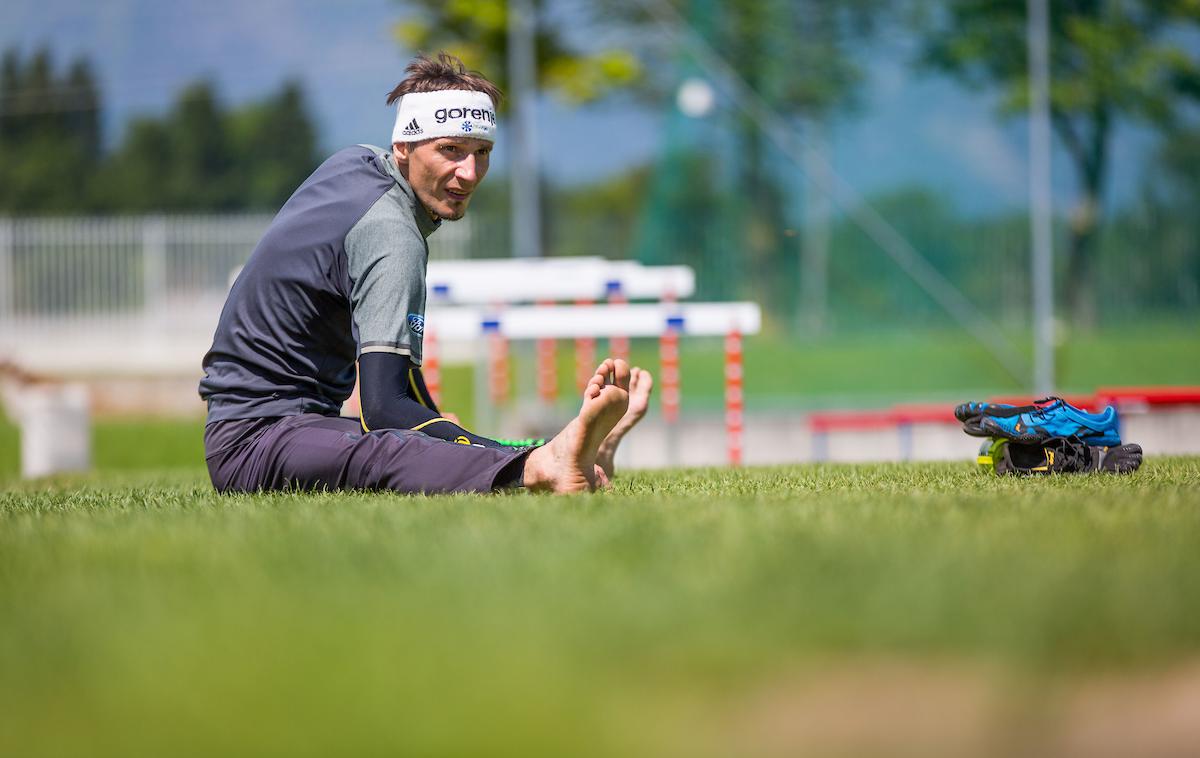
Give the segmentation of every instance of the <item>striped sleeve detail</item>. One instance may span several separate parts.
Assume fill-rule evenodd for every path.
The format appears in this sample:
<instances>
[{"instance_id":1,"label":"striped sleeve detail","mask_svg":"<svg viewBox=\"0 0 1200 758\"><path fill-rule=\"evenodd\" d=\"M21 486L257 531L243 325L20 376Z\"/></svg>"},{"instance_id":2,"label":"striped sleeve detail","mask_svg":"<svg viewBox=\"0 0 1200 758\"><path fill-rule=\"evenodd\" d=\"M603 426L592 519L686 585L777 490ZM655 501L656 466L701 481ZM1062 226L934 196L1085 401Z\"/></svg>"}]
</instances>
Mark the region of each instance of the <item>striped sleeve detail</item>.
<instances>
[{"instance_id":1,"label":"striped sleeve detail","mask_svg":"<svg viewBox=\"0 0 1200 758\"><path fill-rule=\"evenodd\" d=\"M359 349L359 354L370 353L388 353L406 356L412 358L413 354L411 348L407 345L403 345L392 343L363 343Z\"/></svg>"}]
</instances>

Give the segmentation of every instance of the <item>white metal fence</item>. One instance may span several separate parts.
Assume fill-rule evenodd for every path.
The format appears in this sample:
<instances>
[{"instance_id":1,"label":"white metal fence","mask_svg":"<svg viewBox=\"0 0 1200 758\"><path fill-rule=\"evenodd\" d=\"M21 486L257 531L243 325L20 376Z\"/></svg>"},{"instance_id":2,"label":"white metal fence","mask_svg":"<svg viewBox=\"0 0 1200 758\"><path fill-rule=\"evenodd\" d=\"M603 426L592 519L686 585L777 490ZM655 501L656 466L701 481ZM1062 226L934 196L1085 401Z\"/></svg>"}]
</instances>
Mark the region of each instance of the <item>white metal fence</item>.
<instances>
[{"instance_id":1,"label":"white metal fence","mask_svg":"<svg viewBox=\"0 0 1200 758\"><path fill-rule=\"evenodd\" d=\"M176 370L195 370L211 336L234 269L243 264L272 218L268 215L226 215L83 218L0 218L0 360L13 360L30 368L58 372ZM450 223L430 238L431 258L450 259L467 257L473 235L469 220Z\"/></svg>"}]
</instances>

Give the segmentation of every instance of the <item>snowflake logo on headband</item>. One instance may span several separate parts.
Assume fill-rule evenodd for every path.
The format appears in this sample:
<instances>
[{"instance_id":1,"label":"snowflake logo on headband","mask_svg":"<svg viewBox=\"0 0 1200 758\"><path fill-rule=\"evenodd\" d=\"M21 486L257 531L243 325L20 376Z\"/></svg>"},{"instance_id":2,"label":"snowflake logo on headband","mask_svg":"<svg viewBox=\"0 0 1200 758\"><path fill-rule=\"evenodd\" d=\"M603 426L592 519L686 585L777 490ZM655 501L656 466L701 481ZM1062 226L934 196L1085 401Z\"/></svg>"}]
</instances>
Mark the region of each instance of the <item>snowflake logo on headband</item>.
<instances>
[{"instance_id":1,"label":"snowflake logo on headband","mask_svg":"<svg viewBox=\"0 0 1200 758\"><path fill-rule=\"evenodd\" d=\"M468 133L472 131L472 125L470 121L464 121L461 125L462 131Z\"/></svg>"}]
</instances>

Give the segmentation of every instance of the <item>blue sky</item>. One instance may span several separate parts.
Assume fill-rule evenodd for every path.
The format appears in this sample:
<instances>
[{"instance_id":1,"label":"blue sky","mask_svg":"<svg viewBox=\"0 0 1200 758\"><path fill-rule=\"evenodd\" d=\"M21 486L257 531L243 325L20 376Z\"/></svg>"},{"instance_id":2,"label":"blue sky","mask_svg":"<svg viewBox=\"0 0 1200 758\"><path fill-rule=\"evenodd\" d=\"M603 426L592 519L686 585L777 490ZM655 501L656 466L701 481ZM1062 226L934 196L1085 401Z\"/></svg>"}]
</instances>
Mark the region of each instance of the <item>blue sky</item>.
<instances>
[{"instance_id":1,"label":"blue sky","mask_svg":"<svg viewBox=\"0 0 1200 758\"><path fill-rule=\"evenodd\" d=\"M228 103L243 102L275 90L287 77L299 78L305 85L326 151L349 144L386 141L391 128L392 111L383 104L384 95L400 78L409 54L392 39L391 25L403 15L403 4L389 0L255 0L249 3L238 0L6 0L0 6L0 46L30 50L48 44L61 62L81 54L91 59L101 79L109 140L116 140L130 115L162 113L182 85L200 78L212 79ZM986 213L1023 207L1027 193L1026 146L1021 122L999 122L988 94L968 92L945 80L917 77L904 64L902 51L881 46L871 52L869 83L858 115L836 123L832 136L835 169L864 194L909 183L925 185L951 196L966 211ZM652 158L664 138L665 110L614 102L573 109L546 98L539 106L545 173L558 184L588 181ZM1120 127L1114 147L1110 202L1125 202L1137 193L1141 168L1153 139L1138 129ZM1061 209L1073 186L1068 165L1060 159L1054 167L1057 202ZM505 170L502 147L496 169Z\"/></svg>"}]
</instances>

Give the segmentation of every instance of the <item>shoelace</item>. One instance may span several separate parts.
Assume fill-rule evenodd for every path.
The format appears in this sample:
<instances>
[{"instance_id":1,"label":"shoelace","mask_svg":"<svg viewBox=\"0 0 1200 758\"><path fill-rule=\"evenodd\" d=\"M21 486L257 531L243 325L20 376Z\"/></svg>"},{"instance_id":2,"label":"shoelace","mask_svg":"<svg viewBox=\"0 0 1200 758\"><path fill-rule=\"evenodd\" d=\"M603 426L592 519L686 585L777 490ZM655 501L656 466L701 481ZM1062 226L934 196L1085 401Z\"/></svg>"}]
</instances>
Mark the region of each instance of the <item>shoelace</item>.
<instances>
[{"instance_id":1,"label":"shoelace","mask_svg":"<svg viewBox=\"0 0 1200 758\"><path fill-rule=\"evenodd\" d=\"M1059 470L1072 471L1082 471L1087 470L1091 458L1089 446L1076 436L1072 435L1067 437L1054 437L1047 440L1045 446L1054 448L1063 465L1054 467Z\"/></svg>"},{"instance_id":2,"label":"shoelace","mask_svg":"<svg viewBox=\"0 0 1200 758\"><path fill-rule=\"evenodd\" d=\"M1036 419L1040 421L1045 421L1050 419L1050 414L1059 407L1059 404L1066 403L1061 398L1053 397L1049 397L1035 401L1035 405L1039 406L1037 410L1029 412L1031 419ZM1044 407L1040 407L1045 403L1051 403Z\"/></svg>"}]
</instances>

